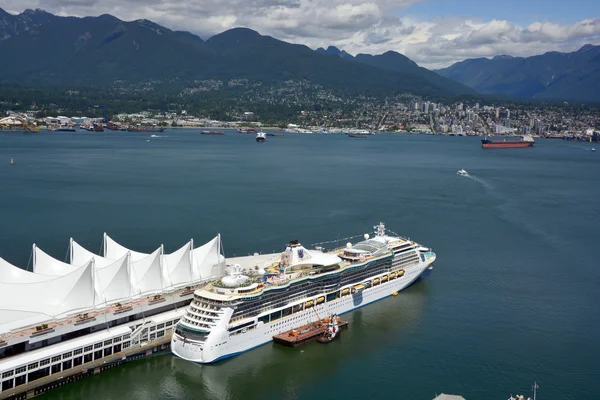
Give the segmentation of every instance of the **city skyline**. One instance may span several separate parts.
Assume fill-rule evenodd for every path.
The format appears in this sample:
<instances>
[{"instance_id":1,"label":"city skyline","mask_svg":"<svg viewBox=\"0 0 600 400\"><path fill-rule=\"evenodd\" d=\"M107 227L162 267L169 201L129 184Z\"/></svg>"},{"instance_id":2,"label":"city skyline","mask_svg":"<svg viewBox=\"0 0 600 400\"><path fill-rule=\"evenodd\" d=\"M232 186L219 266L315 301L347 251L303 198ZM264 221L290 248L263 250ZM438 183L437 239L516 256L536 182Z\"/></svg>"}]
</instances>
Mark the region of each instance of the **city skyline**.
<instances>
[{"instance_id":1,"label":"city skyline","mask_svg":"<svg viewBox=\"0 0 600 400\"><path fill-rule=\"evenodd\" d=\"M328 0L259 0L251 2L240 0L204 0L182 4L174 0L104 0L0 0L0 7L11 13L19 13L28 8L40 8L59 16L95 16L107 13L124 20L148 19L174 30L185 30L200 35L203 39L235 27L246 27L288 42L304 44L314 49L334 45L352 54L362 53L379 54L389 50L398 51L423 66L432 69L445 67L468 58L487 57L503 54L515 56L530 56L552 51L571 52L586 44L600 44L600 4L591 0L553 1L533 0L525 2L513 0L492 3L470 0L451 1L443 0Z\"/></svg>"}]
</instances>

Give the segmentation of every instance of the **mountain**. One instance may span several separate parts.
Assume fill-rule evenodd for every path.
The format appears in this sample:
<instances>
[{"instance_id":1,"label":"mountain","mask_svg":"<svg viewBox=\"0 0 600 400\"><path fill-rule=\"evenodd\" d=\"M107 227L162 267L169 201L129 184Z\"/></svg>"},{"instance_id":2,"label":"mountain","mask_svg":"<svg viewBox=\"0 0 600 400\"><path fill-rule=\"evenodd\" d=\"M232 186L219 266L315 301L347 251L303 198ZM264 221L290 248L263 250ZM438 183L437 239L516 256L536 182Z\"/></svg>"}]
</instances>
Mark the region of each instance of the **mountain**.
<instances>
[{"instance_id":1,"label":"mountain","mask_svg":"<svg viewBox=\"0 0 600 400\"><path fill-rule=\"evenodd\" d=\"M0 8L0 41L2 41L18 35L31 29L37 27L50 21L56 17L40 9L33 10L29 9L18 15L13 15L6 12Z\"/></svg>"},{"instance_id":2,"label":"mountain","mask_svg":"<svg viewBox=\"0 0 600 400\"><path fill-rule=\"evenodd\" d=\"M577 51L571 53L549 52L542 55L523 58L504 55L497 56L491 59L485 58L468 59L436 72L443 76L464 84L484 94L504 94L525 99L583 101L596 102L600 101L600 46L586 45Z\"/></svg>"},{"instance_id":3,"label":"mountain","mask_svg":"<svg viewBox=\"0 0 600 400\"><path fill-rule=\"evenodd\" d=\"M146 20L126 22L109 15L82 18L53 16L39 10L14 16L1 11L0 15L5 39L0 42L0 52L12 61L0 63L0 81L27 84L80 85L93 85L104 86L120 79L129 83L153 81L178 82L215 79L226 80L243 78L270 84L275 84L291 80L306 80L323 87L348 93L383 94L406 92L430 96L445 97L474 93L470 88L452 82L454 86L444 85L423 75L409 71L384 70L338 57L333 57L316 52L305 46L287 43L245 28L234 28L205 40L186 32L176 32ZM32 18L32 14L43 16Z\"/></svg>"},{"instance_id":4,"label":"mountain","mask_svg":"<svg viewBox=\"0 0 600 400\"><path fill-rule=\"evenodd\" d=\"M456 82L451 79L443 77L436 73L425 68L419 66L407 57L395 51L389 51L380 55L358 54L354 57L346 52L341 50L334 46L329 46L326 50L319 47L316 51L320 53L341 58L345 60L353 61L358 63L404 75L409 75L419 77L433 86L441 88L449 92L464 94L470 94L465 89L464 85Z\"/></svg>"},{"instance_id":5,"label":"mountain","mask_svg":"<svg viewBox=\"0 0 600 400\"><path fill-rule=\"evenodd\" d=\"M350 60L354 60L353 56L346 52L341 50L334 46L330 46L326 49L322 48L319 48L315 51L317 52L328 55L336 56L341 58L344 59Z\"/></svg>"}]
</instances>

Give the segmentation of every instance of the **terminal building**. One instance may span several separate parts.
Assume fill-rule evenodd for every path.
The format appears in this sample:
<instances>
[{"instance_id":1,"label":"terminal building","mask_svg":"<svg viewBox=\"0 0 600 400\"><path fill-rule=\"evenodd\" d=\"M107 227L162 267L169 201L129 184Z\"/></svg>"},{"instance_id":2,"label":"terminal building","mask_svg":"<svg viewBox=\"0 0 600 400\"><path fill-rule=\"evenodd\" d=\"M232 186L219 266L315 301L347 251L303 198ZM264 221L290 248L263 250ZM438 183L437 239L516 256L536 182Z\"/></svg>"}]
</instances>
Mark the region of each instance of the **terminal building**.
<instances>
[{"instance_id":1,"label":"terminal building","mask_svg":"<svg viewBox=\"0 0 600 400\"><path fill-rule=\"evenodd\" d=\"M194 290L205 282L224 275L225 267L220 235L196 249L192 240L173 253L165 254L162 246L148 254L127 249L104 234L103 256L93 254L74 241L70 242L68 264L53 258L34 245L32 250L33 272L12 265L0 257L0 399L18 395L22 398L29 398L57 379L84 373L95 373L107 363L150 354L168 346L173 326L177 323L192 299Z\"/></svg>"}]
</instances>

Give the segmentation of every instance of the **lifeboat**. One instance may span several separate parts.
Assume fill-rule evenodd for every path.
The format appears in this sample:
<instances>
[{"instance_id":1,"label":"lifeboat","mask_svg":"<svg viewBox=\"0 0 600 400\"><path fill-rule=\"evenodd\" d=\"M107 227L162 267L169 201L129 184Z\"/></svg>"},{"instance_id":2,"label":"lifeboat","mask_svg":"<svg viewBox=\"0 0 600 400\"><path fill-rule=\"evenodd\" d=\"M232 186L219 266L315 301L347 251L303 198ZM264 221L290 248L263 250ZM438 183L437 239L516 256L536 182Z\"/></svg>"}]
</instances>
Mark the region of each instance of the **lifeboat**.
<instances>
[{"instance_id":1,"label":"lifeboat","mask_svg":"<svg viewBox=\"0 0 600 400\"><path fill-rule=\"evenodd\" d=\"M375 278L373 281L373 286L378 285L380 283L380 279L379 278Z\"/></svg>"},{"instance_id":2,"label":"lifeboat","mask_svg":"<svg viewBox=\"0 0 600 400\"><path fill-rule=\"evenodd\" d=\"M398 273L398 277L400 277L404 276L405 271L403 270L399 270Z\"/></svg>"},{"instance_id":3,"label":"lifeboat","mask_svg":"<svg viewBox=\"0 0 600 400\"><path fill-rule=\"evenodd\" d=\"M388 276L386 275L385 275L381 278L381 282L386 282L388 280Z\"/></svg>"},{"instance_id":4,"label":"lifeboat","mask_svg":"<svg viewBox=\"0 0 600 400\"><path fill-rule=\"evenodd\" d=\"M395 279L396 277L396 272L392 272L390 275L390 279Z\"/></svg>"},{"instance_id":5,"label":"lifeboat","mask_svg":"<svg viewBox=\"0 0 600 400\"><path fill-rule=\"evenodd\" d=\"M318 303L316 304L320 304L324 302L325 301L325 297L319 297L316 302Z\"/></svg>"},{"instance_id":6,"label":"lifeboat","mask_svg":"<svg viewBox=\"0 0 600 400\"><path fill-rule=\"evenodd\" d=\"M315 303L311 300L305 303L305 308L312 307L314 304Z\"/></svg>"},{"instance_id":7,"label":"lifeboat","mask_svg":"<svg viewBox=\"0 0 600 400\"><path fill-rule=\"evenodd\" d=\"M343 295L347 295L350 291L350 289L348 288L346 288L342 290L341 294Z\"/></svg>"},{"instance_id":8,"label":"lifeboat","mask_svg":"<svg viewBox=\"0 0 600 400\"><path fill-rule=\"evenodd\" d=\"M363 291L365 287L365 285L361 284L357 284L359 285L355 285L352 289L352 293L358 293Z\"/></svg>"}]
</instances>

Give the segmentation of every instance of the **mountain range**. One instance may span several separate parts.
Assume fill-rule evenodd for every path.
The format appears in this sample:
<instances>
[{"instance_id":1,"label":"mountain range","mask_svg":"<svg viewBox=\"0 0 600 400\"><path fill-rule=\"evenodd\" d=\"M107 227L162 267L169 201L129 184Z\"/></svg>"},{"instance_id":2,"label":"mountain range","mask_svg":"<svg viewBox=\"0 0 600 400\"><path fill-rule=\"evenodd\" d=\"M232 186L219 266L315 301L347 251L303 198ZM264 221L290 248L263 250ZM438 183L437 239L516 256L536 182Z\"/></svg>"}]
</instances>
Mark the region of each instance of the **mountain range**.
<instances>
[{"instance_id":1,"label":"mountain range","mask_svg":"<svg viewBox=\"0 0 600 400\"><path fill-rule=\"evenodd\" d=\"M497 56L491 59L485 58L468 59L436 71L441 75L462 83L474 89L483 94L502 94L524 99L577 101L600 102L600 46L594 46L589 44L572 53L548 52L541 55L529 57L514 57L506 55Z\"/></svg>"},{"instance_id":2,"label":"mountain range","mask_svg":"<svg viewBox=\"0 0 600 400\"><path fill-rule=\"evenodd\" d=\"M308 81L314 85L346 94L387 95L405 92L436 98L501 94L523 99L598 101L600 90L600 46L587 45L575 53L552 53L526 58L503 56L465 60L435 72L419 66L403 54L391 51L379 55L361 54L354 56L333 46L313 50L306 46L287 43L246 28L234 28L205 40L188 32L174 31L147 20L123 21L111 15L84 18L55 16L42 10L27 10L15 16L0 9L0 51L6 61L0 64L0 83L7 84L82 87L106 87L117 81L130 83L161 82L182 86L198 80L218 80L245 79L267 85L275 85L290 81Z\"/></svg>"},{"instance_id":3,"label":"mountain range","mask_svg":"<svg viewBox=\"0 0 600 400\"><path fill-rule=\"evenodd\" d=\"M307 81L328 89L358 94L389 94L404 92L436 97L449 97L466 94L476 94L473 90L450 79L424 74L419 69L389 68L382 69L372 63L360 63L322 54L302 45L287 43L245 28L235 28L214 36L205 41L190 33L173 31L147 20L126 22L109 15L82 18L54 16L42 10L28 10L18 15L12 15L0 10L0 53L10 56L10 62L0 63L1 80L29 84L105 85L118 80L130 82L153 81L177 81L246 79L273 85L287 80Z\"/></svg>"}]
</instances>

